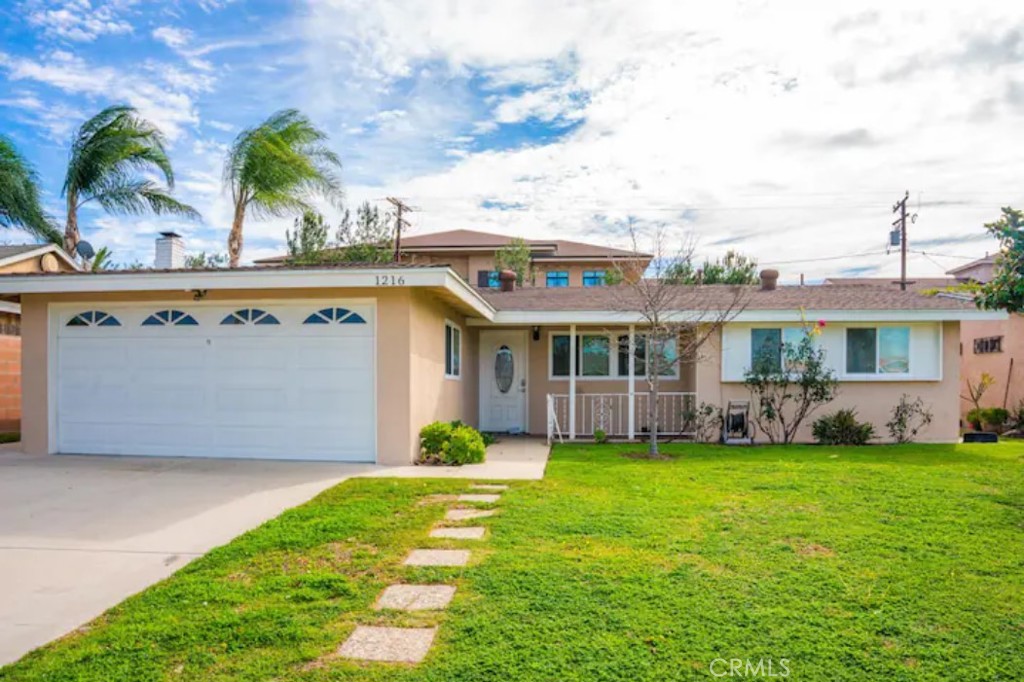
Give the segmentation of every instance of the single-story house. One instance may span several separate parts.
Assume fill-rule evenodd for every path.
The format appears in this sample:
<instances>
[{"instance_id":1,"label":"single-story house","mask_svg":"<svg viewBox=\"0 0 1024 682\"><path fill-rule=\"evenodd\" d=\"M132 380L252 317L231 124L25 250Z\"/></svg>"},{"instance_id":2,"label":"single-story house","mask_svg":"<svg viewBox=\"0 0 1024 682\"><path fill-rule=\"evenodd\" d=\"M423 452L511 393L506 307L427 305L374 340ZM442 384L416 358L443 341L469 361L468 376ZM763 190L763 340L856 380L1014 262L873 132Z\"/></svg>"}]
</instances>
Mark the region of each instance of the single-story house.
<instances>
[{"instance_id":1,"label":"single-story house","mask_svg":"<svg viewBox=\"0 0 1024 682\"><path fill-rule=\"evenodd\" d=\"M389 266L269 267L11 275L0 280L1 295L21 305L23 339L23 447L28 454L77 453L359 461L404 465L417 456L419 428L434 420L460 419L487 431L544 434L554 422L566 437L587 437L599 426L611 435L636 436L645 433L644 380L638 376L644 357L642 317L622 305L619 287L524 288L508 291L475 288L446 265L394 265ZM850 405L884 432L884 424L902 393L925 399L936 416L923 441L955 441L958 436L960 323L1003 318L958 299L895 290L837 286L777 287L747 287L745 308L711 339L699 358L685 358L662 380L661 431L680 433L682 408L704 402L724 406L728 400L748 398L742 379L757 344L785 339L806 320L827 324L820 339L841 380L841 394L829 410ZM733 296L730 286L697 286L678 289L676 314L683 317L724 305Z\"/></svg>"},{"instance_id":2,"label":"single-story house","mask_svg":"<svg viewBox=\"0 0 1024 682\"><path fill-rule=\"evenodd\" d=\"M997 319L976 319L963 321L960 326L961 417L966 425L966 415L974 406L966 397L969 393L968 384L977 384L985 373L995 381L980 400L981 407L1002 407L1014 412L1024 405L1024 314L1009 314ZM948 271L948 277L913 277L908 282L908 288L916 292L935 293L966 284L984 284L992 279L995 269L995 256L989 255ZM824 284L894 289L900 284L891 278L827 278ZM959 293L966 301L971 299L970 293Z\"/></svg>"},{"instance_id":3,"label":"single-story house","mask_svg":"<svg viewBox=\"0 0 1024 682\"><path fill-rule=\"evenodd\" d=\"M20 306L16 303L0 300L0 432L16 432L20 429L21 406L21 361ZM19 245L0 245L0 275L12 273L70 272L79 270L77 263L55 244L23 244Z\"/></svg>"}]
</instances>

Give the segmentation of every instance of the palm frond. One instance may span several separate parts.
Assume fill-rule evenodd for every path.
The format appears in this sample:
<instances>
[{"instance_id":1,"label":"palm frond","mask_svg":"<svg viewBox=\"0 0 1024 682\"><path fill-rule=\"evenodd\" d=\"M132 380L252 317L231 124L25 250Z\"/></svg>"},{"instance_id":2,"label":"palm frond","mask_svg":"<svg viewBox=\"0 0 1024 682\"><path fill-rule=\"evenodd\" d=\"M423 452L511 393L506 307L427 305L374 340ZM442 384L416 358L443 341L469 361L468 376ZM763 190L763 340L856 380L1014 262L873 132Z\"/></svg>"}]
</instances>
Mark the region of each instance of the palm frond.
<instances>
[{"instance_id":1,"label":"palm frond","mask_svg":"<svg viewBox=\"0 0 1024 682\"><path fill-rule=\"evenodd\" d=\"M40 239L60 244L62 238L60 233L42 209L38 191L38 178L34 170L28 162L18 151L11 140L0 135L0 226L5 228L14 227L23 229Z\"/></svg>"},{"instance_id":2,"label":"palm frond","mask_svg":"<svg viewBox=\"0 0 1024 682\"><path fill-rule=\"evenodd\" d=\"M282 216L308 210L315 195L338 201L342 194L340 175L340 158L325 145L328 137L297 110L289 109L277 112L259 125L244 131L236 138L225 163L224 177L231 190L234 202L244 204L248 212L257 217Z\"/></svg>"},{"instance_id":3,"label":"palm frond","mask_svg":"<svg viewBox=\"0 0 1024 682\"><path fill-rule=\"evenodd\" d=\"M178 215L191 219L197 219L201 216L195 209L171 197L166 189L149 180L134 179L122 176L114 176L103 186L98 188L94 198L104 209L113 214L132 215L151 213L158 215Z\"/></svg>"},{"instance_id":4,"label":"palm frond","mask_svg":"<svg viewBox=\"0 0 1024 682\"><path fill-rule=\"evenodd\" d=\"M123 176L130 173L156 169L161 173L168 187L173 189L174 179L173 168L167 155L163 136L157 128L138 115L134 108L119 105L106 108L89 120L80 128L73 144L62 194L75 197L78 205L93 200L96 194L103 191L111 176Z\"/></svg>"}]
</instances>

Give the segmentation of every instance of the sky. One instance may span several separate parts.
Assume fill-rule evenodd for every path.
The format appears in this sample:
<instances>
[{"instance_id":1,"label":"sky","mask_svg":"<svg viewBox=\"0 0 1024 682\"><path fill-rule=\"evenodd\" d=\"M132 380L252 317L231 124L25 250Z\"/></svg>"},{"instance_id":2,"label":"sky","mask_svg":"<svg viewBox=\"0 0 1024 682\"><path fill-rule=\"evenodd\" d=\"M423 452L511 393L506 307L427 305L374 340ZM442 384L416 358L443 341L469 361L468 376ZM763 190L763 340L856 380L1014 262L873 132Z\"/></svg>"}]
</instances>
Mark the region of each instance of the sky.
<instances>
[{"instance_id":1,"label":"sky","mask_svg":"<svg viewBox=\"0 0 1024 682\"><path fill-rule=\"evenodd\" d=\"M694 242L698 256L715 258L734 248L782 271L782 279L898 275L899 255L885 252L894 203L910 191L910 276L935 276L997 248L982 229L1006 205L1024 206L1024 16L1013 2L926 0L824 2L739 0L694 3L677 0L442 0L339 0L263 2L239 0L9 0L0 6L0 132L11 137L40 173L47 209L63 221L60 192L70 139L80 122L112 103L129 103L165 133L177 178L175 195L200 210L203 219L110 216L90 206L78 218L84 239L113 250L115 262L151 264L156 233L171 229L184 235L189 252L224 252L233 210L221 180L224 154L237 133L283 108L298 108L330 135L330 144L341 158L348 206L398 195L417 210L409 216L414 235L459 228L629 246L628 221L638 228L644 249L656 230L666 234L665 252ZM246 222L244 261L282 253L291 218ZM339 218L336 207L320 206L331 223ZM15 244L25 237L9 231L0 240Z\"/></svg>"}]
</instances>

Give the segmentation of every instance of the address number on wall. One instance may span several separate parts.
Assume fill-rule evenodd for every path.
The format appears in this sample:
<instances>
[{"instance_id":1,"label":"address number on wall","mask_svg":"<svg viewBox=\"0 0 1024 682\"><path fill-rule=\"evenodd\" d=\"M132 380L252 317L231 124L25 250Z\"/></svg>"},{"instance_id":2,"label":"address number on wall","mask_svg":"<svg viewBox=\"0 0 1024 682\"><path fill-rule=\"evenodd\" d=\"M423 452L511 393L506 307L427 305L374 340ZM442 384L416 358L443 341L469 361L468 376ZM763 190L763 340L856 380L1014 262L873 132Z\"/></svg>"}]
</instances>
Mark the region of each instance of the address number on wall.
<instances>
[{"instance_id":1,"label":"address number on wall","mask_svg":"<svg viewBox=\"0 0 1024 682\"><path fill-rule=\"evenodd\" d=\"M398 275L376 275L376 286L404 286L406 282L404 276Z\"/></svg>"}]
</instances>

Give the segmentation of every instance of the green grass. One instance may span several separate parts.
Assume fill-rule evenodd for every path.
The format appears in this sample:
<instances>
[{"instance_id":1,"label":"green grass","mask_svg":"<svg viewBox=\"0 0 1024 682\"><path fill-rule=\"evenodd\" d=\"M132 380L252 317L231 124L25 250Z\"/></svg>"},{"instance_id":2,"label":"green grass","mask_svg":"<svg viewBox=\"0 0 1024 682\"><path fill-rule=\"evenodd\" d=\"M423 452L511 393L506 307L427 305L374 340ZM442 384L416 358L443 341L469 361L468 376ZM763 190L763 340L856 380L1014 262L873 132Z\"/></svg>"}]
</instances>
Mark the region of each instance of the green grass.
<instances>
[{"instance_id":1,"label":"green grass","mask_svg":"<svg viewBox=\"0 0 1024 682\"><path fill-rule=\"evenodd\" d=\"M21 436L20 432L0 432L0 444L7 443L11 443L20 442Z\"/></svg>"},{"instance_id":2,"label":"green grass","mask_svg":"<svg viewBox=\"0 0 1024 682\"><path fill-rule=\"evenodd\" d=\"M616 446L559 446L542 482L518 483L503 496L500 515L483 521L492 534L481 546L426 539L426 532L443 514L446 504L417 504L424 495L464 491L467 482L370 479L351 480L187 566L175 576L118 606L86 629L0 670L0 680L277 680L586 681L739 679L711 677L708 666L715 658L763 659L786 660L791 680L1019 680L1024 678L1024 444L963 446L733 448L670 446L671 461L623 459ZM439 624L438 639L426 662L416 667L323 660L358 623ZM454 581L459 589L449 611L433 615L380 614L369 607L384 586L400 579ZM410 547L474 546L474 563L466 569L403 569L398 565Z\"/></svg>"}]
</instances>

